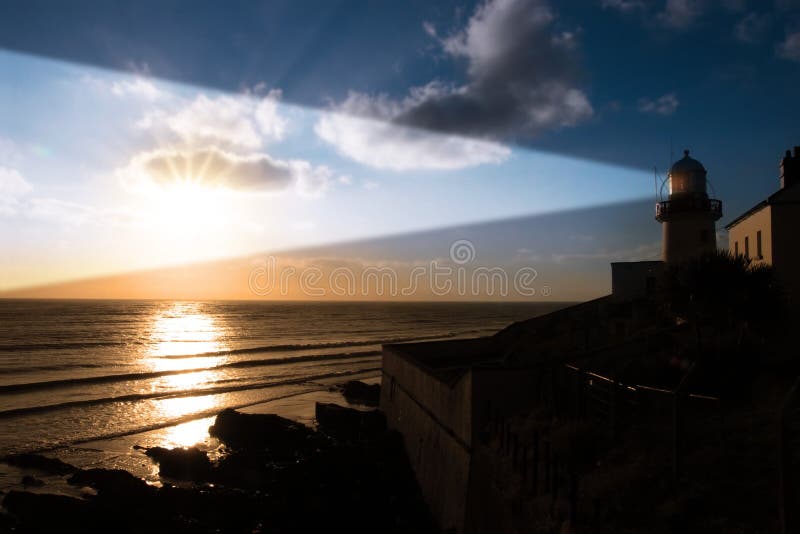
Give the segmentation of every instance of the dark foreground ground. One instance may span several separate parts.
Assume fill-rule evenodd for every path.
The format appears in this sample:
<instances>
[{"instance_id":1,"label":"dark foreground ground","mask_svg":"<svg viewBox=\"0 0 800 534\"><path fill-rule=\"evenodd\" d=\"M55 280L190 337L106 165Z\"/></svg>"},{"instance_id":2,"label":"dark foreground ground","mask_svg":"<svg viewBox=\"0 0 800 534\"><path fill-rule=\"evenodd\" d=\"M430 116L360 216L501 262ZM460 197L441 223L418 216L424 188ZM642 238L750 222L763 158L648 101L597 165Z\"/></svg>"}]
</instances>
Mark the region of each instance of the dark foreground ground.
<instances>
[{"instance_id":1,"label":"dark foreground ground","mask_svg":"<svg viewBox=\"0 0 800 534\"><path fill-rule=\"evenodd\" d=\"M436 530L420 495L398 434L387 431L383 416L379 411L363 412L333 405L317 404L317 431L272 414L243 414L229 409L220 413L208 432L224 445L220 458L213 462L202 450L151 448L144 452L157 464L164 483L159 489L124 471L109 469L80 469L60 461L37 455L17 455L3 459L9 464L51 476L58 475L70 485L82 489L82 498L48 493L35 476L29 476L28 485L36 491L11 491L1 496L0 532L423 532Z\"/></svg>"}]
</instances>

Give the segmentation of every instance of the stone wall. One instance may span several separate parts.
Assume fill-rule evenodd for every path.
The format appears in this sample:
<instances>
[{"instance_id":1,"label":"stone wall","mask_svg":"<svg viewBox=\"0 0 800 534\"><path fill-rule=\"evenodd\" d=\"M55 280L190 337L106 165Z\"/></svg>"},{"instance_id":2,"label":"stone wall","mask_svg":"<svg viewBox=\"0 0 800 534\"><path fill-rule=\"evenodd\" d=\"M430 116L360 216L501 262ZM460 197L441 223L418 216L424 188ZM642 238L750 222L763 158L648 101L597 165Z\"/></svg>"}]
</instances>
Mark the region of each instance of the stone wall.
<instances>
[{"instance_id":1,"label":"stone wall","mask_svg":"<svg viewBox=\"0 0 800 534\"><path fill-rule=\"evenodd\" d=\"M443 530L452 529L456 532L463 532L467 490L469 478L471 446L471 373L465 373L452 384L444 383L411 362L392 348L383 347L383 385L381 395L381 408L386 414L389 427L401 433L409 459L429 508Z\"/></svg>"}]
</instances>

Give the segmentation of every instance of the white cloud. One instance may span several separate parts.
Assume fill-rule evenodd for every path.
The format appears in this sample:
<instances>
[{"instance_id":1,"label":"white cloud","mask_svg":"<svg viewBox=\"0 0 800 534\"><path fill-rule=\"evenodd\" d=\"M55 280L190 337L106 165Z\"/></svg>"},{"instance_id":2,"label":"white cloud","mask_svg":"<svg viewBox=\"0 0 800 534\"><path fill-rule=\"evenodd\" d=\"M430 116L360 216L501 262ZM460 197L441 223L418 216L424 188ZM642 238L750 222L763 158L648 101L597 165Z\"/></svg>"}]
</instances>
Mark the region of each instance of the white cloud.
<instances>
[{"instance_id":1,"label":"white cloud","mask_svg":"<svg viewBox=\"0 0 800 534\"><path fill-rule=\"evenodd\" d=\"M358 117L347 113L346 103L340 112L323 114L315 126L315 131L320 138L336 147L339 153L360 163L376 168L399 171L416 170L455 170L488 163L502 163L511 153L509 148L497 143L450 135L438 134L395 124L391 122ZM363 95L351 95L351 98L369 98Z\"/></svg>"},{"instance_id":2,"label":"white cloud","mask_svg":"<svg viewBox=\"0 0 800 534\"><path fill-rule=\"evenodd\" d=\"M159 122L186 142L194 144L209 143L252 149L261 147L262 141L250 112L250 107L244 98L238 97L224 96L210 98L201 93L193 102L174 113L161 116Z\"/></svg>"},{"instance_id":3,"label":"white cloud","mask_svg":"<svg viewBox=\"0 0 800 534\"><path fill-rule=\"evenodd\" d=\"M302 160L280 160L261 151L264 144L284 139L289 121L280 114L278 103L282 95L281 90L273 90L262 96L252 94L212 96L201 94L170 109L153 109L137 122L137 127L152 133L155 139L160 140L161 148L136 154L124 168L118 169L117 173L126 187L134 190L180 184L191 182L199 186L242 192L279 192L291 190L302 196L316 196L325 191L331 182L332 173L327 167L314 165Z\"/></svg>"},{"instance_id":4,"label":"white cloud","mask_svg":"<svg viewBox=\"0 0 800 534\"><path fill-rule=\"evenodd\" d=\"M785 59L793 61L800 62L800 32L795 32L797 33L788 34L783 42L778 45L778 54Z\"/></svg>"},{"instance_id":5,"label":"white cloud","mask_svg":"<svg viewBox=\"0 0 800 534\"><path fill-rule=\"evenodd\" d=\"M119 98L126 98L143 100L149 102L162 101L171 98L171 93L159 84L147 77L146 73L134 75L122 75L114 79L106 77L100 77L88 74L81 77L80 81L85 85L99 92L112 95Z\"/></svg>"},{"instance_id":6,"label":"white cloud","mask_svg":"<svg viewBox=\"0 0 800 534\"><path fill-rule=\"evenodd\" d=\"M166 97L167 93L158 87L151 81L145 78L137 77L131 80L121 80L112 82L110 86L110 91L115 95L121 97L131 96L142 98L149 101L153 101Z\"/></svg>"},{"instance_id":7,"label":"white cloud","mask_svg":"<svg viewBox=\"0 0 800 534\"><path fill-rule=\"evenodd\" d=\"M289 121L280 115L277 104L281 96L281 91L273 90L263 97L254 97L249 95L208 97L204 94L198 95L194 100L174 111L154 110L144 116L137 124L141 128L159 133L163 131L176 135L186 143L193 145L210 144L232 148L252 150L258 149L265 143L283 140Z\"/></svg>"},{"instance_id":8,"label":"white cloud","mask_svg":"<svg viewBox=\"0 0 800 534\"><path fill-rule=\"evenodd\" d=\"M174 149L158 149L136 155L125 168L118 170L117 174L127 188L135 190L157 187L188 185L242 192L279 192L295 187L299 194L313 196L319 194L327 187L331 173L325 166L314 167L308 162L297 160L286 161L275 159L266 154L260 153L241 155L229 152L216 147L182 150Z\"/></svg>"},{"instance_id":9,"label":"white cloud","mask_svg":"<svg viewBox=\"0 0 800 534\"><path fill-rule=\"evenodd\" d=\"M646 98L639 99L638 104L639 111L645 113L652 113L664 116L673 115L679 106L679 101L675 93L668 93L654 100Z\"/></svg>"},{"instance_id":10,"label":"white cloud","mask_svg":"<svg viewBox=\"0 0 800 534\"><path fill-rule=\"evenodd\" d=\"M16 169L0 166L0 215L12 215L16 212L20 202L20 198L31 191L32 187Z\"/></svg>"},{"instance_id":11,"label":"white cloud","mask_svg":"<svg viewBox=\"0 0 800 534\"><path fill-rule=\"evenodd\" d=\"M302 196L313 197L321 196L328 188L331 182L332 172L327 166L313 166L308 162L295 160L290 162L295 180L296 188L297 193Z\"/></svg>"},{"instance_id":12,"label":"white cloud","mask_svg":"<svg viewBox=\"0 0 800 534\"><path fill-rule=\"evenodd\" d=\"M259 100L256 105L254 114L260 130L262 134L269 140L278 141L284 139L288 123L288 120L281 116L278 111L278 102L282 96L282 90L275 89L270 91L267 95Z\"/></svg>"},{"instance_id":13,"label":"white cloud","mask_svg":"<svg viewBox=\"0 0 800 534\"><path fill-rule=\"evenodd\" d=\"M667 0L664 9L657 16L660 22L669 28L682 30L687 28L693 24L703 13L705 6L704 0Z\"/></svg>"},{"instance_id":14,"label":"white cloud","mask_svg":"<svg viewBox=\"0 0 800 534\"><path fill-rule=\"evenodd\" d=\"M643 1L639 0L602 0L601 4L604 9L614 9L626 13L645 8Z\"/></svg>"}]
</instances>

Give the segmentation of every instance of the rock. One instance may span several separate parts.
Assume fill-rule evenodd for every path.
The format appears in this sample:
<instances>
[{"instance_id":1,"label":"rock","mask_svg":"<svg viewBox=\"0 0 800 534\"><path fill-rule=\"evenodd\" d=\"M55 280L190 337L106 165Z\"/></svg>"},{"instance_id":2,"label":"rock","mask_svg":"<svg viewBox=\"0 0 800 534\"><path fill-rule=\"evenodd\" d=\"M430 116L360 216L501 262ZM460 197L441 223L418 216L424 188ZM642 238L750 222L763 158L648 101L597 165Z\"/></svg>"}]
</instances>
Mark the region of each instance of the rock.
<instances>
[{"instance_id":1,"label":"rock","mask_svg":"<svg viewBox=\"0 0 800 534\"><path fill-rule=\"evenodd\" d=\"M209 434L234 449L257 450L266 450L272 460L290 459L300 454L315 450L320 444L319 436L310 429L300 424L274 414L243 414L231 409L226 409L218 415L214 423L209 429Z\"/></svg>"},{"instance_id":2,"label":"rock","mask_svg":"<svg viewBox=\"0 0 800 534\"><path fill-rule=\"evenodd\" d=\"M377 384L370 385L360 381L354 380L347 382L341 386L343 396L348 402L370 406L378 406L380 399L380 390L381 386Z\"/></svg>"},{"instance_id":3,"label":"rock","mask_svg":"<svg viewBox=\"0 0 800 534\"><path fill-rule=\"evenodd\" d=\"M79 470L74 466L57 459L43 456L38 454L26 453L10 455L3 457L2 461L11 465L22 468L35 469L49 474L60 475L70 474Z\"/></svg>"},{"instance_id":4,"label":"rock","mask_svg":"<svg viewBox=\"0 0 800 534\"><path fill-rule=\"evenodd\" d=\"M383 433L386 429L386 422L384 414L376 410L368 411L362 411L344 407L334 404L321 403L317 402L315 408L315 413L317 422L321 431L338 439L353 441L369 439L373 439Z\"/></svg>"},{"instance_id":5,"label":"rock","mask_svg":"<svg viewBox=\"0 0 800 534\"><path fill-rule=\"evenodd\" d=\"M145 454L159 464L159 475L182 480L189 480L197 482L209 480L212 472L212 464L206 453L196 447L169 449L161 447L154 447L146 450Z\"/></svg>"},{"instance_id":6,"label":"rock","mask_svg":"<svg viewBox=\"0 0 800 534\"><path fill-rule=\"evenodd\" d=\"M83 523L87 515L88 506L85 501L63 495L41 494L12 490L6 496L3 501L3 506L24 528L19 530L26 532L67 532L71 531L70 527Z\"/></svg>"},{"instance_id":7,"label":"rock","mask_svg":"<svg viewBox=\"0 0 800 534\"><path fill-rule=\"evenodd\" d=\"M15 523L14 519L9 515L0 511L0 532L12 532L14 527Z\"/></svg>"},{"instance_id":8,"label":"rock","mask_svg":"<svg viewBox=\"0 0 800 534\"><path fill-rule=\"evenodd\" d=\"M88 486L95 489L101 497L128 500L139 500L153 496L156 490L137 477L126 471L118 469L93 468L79 471L66 480L69 484L77 486Z\"/></svg>"},{"instance_id":9,"label":"rock","mask_svg":"<svg viewBox=\"0 0 800 534\"><path fill-rule=\"evenodd\" d=\"M26 487L30 486L31 487L41 487L45 485L45 482L30 475L24 475L21 480L21 484Z\"/></svg>"}]
</instances>

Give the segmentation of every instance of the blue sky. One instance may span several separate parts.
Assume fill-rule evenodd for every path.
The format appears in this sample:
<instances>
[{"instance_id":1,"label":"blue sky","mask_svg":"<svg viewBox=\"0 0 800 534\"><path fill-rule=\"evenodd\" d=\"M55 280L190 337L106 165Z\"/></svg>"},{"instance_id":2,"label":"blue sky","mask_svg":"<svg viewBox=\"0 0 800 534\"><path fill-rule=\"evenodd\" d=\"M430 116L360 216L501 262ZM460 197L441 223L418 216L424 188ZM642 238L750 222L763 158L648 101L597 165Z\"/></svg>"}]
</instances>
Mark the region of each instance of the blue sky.
<instances>
[{"instance_id":1,"label":"blue sky","mask_svg":"<svg viewBox=\"0 0 800 534\"><path fill-rule=\"evenodd\" d=\"M729 220L777 188L777 163L784 150L800 142L796 88L800 79L800 4L796 2L598 0L594 1L492 0L485 2L76 2L6 2L0 8L0 103L0 290L217 258L372 238L375 261L388 254L379 242L385 236L494 221L541 215L579 209L550 236L529 242L506 224L479 249L496 251L495 263L518 261L521 253L537 264L585 263L575 271L588 272L599 261L658 257L659 226L651 217L625 223L591 208L654 200L653 166L663 175L673 154L687 148L707 166L712 186ZM435 254L419 235L390 254L412 260ZM599 280L586 294L606 289Z\"/></svg>"}]
</instances>

